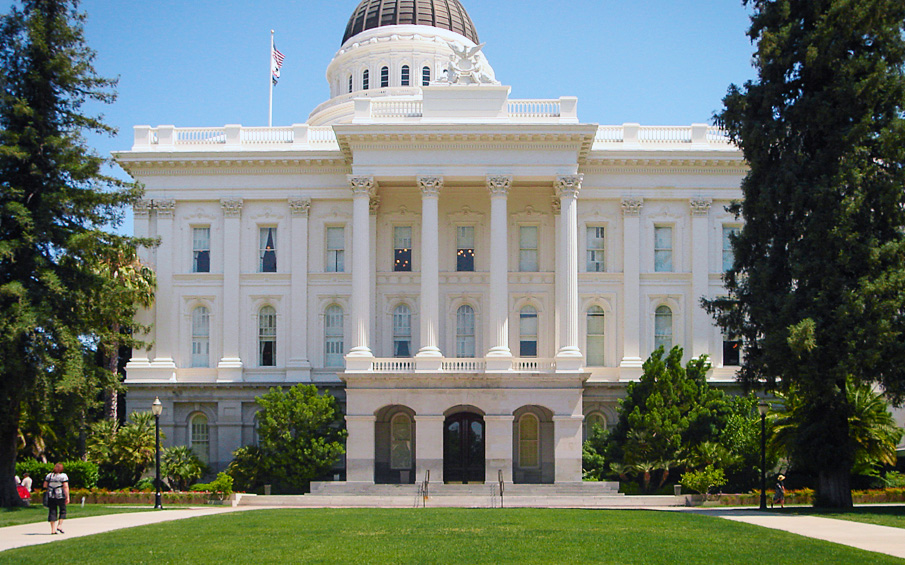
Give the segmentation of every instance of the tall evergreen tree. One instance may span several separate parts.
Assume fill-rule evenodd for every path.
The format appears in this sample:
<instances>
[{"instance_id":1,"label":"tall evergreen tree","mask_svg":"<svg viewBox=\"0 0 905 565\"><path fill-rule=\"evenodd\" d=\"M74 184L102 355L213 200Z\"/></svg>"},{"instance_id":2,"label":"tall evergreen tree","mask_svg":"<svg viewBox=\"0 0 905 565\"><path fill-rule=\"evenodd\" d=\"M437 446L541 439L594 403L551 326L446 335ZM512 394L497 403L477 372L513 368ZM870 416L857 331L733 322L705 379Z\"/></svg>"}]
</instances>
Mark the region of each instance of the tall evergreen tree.
<instances>
[{"instance_id":1,"label":"tall evergreen tree","mask_svg":"<svg viewBox=\"0 0 905 565\"><path fill-rule=\"evenodd\" d=\"M139 297L123 290L103 267L111 254L134 254L137 245L152 243L109 233L103 229L120 221L123 206L140 197L140 187L117 180L101 171L107 160L86 147L84 133L115 134L99 117L83 112L85 102L113 103L115 80L98 77L93 67L94 52L85 44L83 29L84 15L77 12L77 0L25 0L0 19L0 157L0 507L19 504L13 481L20 414L26 400L30 410L40 409L41 402L30 402L37 390L46 396L78 394L96 371L86 370L84 350L116 324L128 329Z\"/></svg>"},{"instance_id":2,"label":"tall evergreen tree","mask_svg":"<svg viewBox=\"0 0 905 565\"><path fill-rule=\"evenodd\" d=\"M846 383L879 383L892 398L901 401L905 392L905 123L905 3L900 0L742 0L753 11L749 36L757 45L754 63L759 76L741 87L733 85L724 100L725 108L717 119L743 151L750 169L742 184L744 200L732 207L746 224L733 242L735 261L725 280L731 298L708 303L720 326L745 340L741 380L750 387L785 390L793 385L802 396L801 422L795 445L796 460L807 462L818 476L816 504L848 508L852 503L848 480L857 449L848 426L852 408L846 396Z\"/></svg>"}]
</instances>

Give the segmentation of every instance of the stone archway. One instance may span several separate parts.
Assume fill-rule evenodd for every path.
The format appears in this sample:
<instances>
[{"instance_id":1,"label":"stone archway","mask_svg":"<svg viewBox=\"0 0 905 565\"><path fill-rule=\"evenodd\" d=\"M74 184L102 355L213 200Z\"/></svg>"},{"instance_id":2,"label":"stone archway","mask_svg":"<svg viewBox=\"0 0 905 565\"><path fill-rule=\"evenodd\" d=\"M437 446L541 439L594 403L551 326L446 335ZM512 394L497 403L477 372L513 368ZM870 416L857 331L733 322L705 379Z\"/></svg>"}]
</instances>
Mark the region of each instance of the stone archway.
<instances>
[{"instance_id":1,"label":"stone archway","mask_svg":"<svg viewBox=\"0 0 905 565\"><path fill-rule=\"evenodd\" d=\"M484 482L486 461L485 454L485 424L483 415L473 411L462 410L447 415L444 424L443 438L444 450L444 482L449 483L475 484Z\"/></svg>"},{"instance_id":2,"label":"stone archway","mask_svg":"<svg viewBox=\"0 0 905 565\"><path fill-rule=\"evenodd\" d=\"M375 430L375 455L374 478L376 484L411 484L415 482L415 436L416 432L414 416L414 411L403 405L391 405L381 409L376 413Z\"/></svg>"}]
</instances>

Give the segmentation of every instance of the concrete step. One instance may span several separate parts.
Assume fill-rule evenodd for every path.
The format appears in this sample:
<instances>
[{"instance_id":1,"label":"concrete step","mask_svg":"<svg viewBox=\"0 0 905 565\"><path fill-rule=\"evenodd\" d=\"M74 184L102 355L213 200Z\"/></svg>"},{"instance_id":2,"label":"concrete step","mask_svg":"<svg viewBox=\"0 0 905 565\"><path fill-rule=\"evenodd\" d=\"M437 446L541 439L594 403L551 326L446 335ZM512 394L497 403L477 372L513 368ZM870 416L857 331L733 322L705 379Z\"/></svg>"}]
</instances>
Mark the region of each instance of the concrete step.
<instances>
[{"instance_id":1,"label":"concrete step","mask_svg":"<svg viewBox=\"0 0 905 565\"><path fill-rule=\"evenodd\" d=\"M404 508L425 507L498 508L502 506L508 508L528 507L535 508L639 508L681 506L686 505L685 496L573 496L561 495L534 496L504 495L502 501L498 495L458 495L430 496L426 499L416 493L415 495L378 496L374 495L286 495L262 496L238 494L235 504L242 507L325 508Z\"/></svg>"},{"instance_id":2,"label":"concrete step","mask_svg":"<svg viewBox=\"0 0 905 565\"><path fill-rule=\"evenodd\" d=\"M504 484L504 495L523 496L620 496L617 482L582 482L577 483L543 484ZM418 484L390 485L338 482L314 482L311 486L311 495L328 496L394 496L417 495L419 488ZM428 491L431 496L485 496L499 493L499 485L495 483L473 484L446 484L437 482L428 484Z\"/></svg>"}]
</instances>

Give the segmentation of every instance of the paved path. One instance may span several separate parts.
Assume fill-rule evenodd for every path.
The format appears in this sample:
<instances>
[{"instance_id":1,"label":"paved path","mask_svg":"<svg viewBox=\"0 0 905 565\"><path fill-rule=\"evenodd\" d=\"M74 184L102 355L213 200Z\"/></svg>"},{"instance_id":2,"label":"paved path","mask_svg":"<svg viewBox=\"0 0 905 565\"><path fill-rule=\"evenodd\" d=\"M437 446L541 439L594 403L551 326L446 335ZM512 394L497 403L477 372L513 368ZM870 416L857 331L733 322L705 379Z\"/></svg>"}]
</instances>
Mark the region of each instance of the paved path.
<instances>
[{"instance_id":1,"label":"paved path","mask_svg":"<svg viewBox=\"0 0 905 565\"><path fill-rule=\"evenodd\" d=\"M64 520L63 527L65 534L51 535L48 521L0 528L0 551L25 546L43 544L70 538L79 537L126 528L174 520L241 510L230 507L193 507L159 511L151 511L115 514Z\"/></svg>"},{"instance_id":2,"label":"paved path","mask_svg":"<svg viewBox=\"0 0 905 565\"><path fill-rule=\"evenodd\" d=\"M868 524L845 520L802 515L792 515L746 509L694 509L693 512L784 531L804 536L898 557L905 559L905 529L892 527Z\"/></svg>"}]
</instances>

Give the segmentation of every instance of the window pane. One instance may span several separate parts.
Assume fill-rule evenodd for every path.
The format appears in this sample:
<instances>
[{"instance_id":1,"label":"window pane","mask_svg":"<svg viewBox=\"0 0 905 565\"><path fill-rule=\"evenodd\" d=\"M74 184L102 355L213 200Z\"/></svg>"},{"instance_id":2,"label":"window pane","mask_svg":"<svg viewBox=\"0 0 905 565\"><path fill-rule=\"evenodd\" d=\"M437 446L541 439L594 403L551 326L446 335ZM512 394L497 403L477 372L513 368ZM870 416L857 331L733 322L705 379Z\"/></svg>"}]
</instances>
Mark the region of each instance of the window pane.
<instances>
[{"instance_id":1,"label":"window pane","mask_svg":"<svg viewBox=\"0 0 905 565\"><path fill-rule=\"evenodd\" d=\"M411 309L406 305L400 305L394 310L393 321L394 353L395 357L411 357Z\"/></svg>"},{"instance_id":2,"label":"window pane","mask_svg":"<svg viewBox=\"0 0 905 565\"><path fill-rule=\"evenodd\" d=\"M412 439L411 422L407 416L400 414L393 418L391 425L391 446L390 467L393 469L407 469L411 467L412 459Z\"/></svg>"},{"instance_id":3,"label":"window pane","mask_svg":"<svg viewBox=\"0 0 905 565\"><path fill-rule=\"evenodd\" d=\"M521 467L537 467L539 464L539 455L538 451L539 443L539 427L537 418L531 414L527 414L520 419L519 426L519 463Z\"/></svg>"},{"instance_id":4,"label":"window pane","mask_svg":"<svg viewBox=\"0 0 905 565\"><path fill-rule=\"evenodd\" d=\"M277 319L275 309L269 306L261 308L259 315L259 366L276 366L275 356L276 350L277 326Z\"/></svg>"},{"instance_id":5,"label":"window pane","mask_svg":"<svg viewBox=\"0 0 905 565\"><path fill-rule=\"evenodd\" d=\"M535 226L521 226L519 229L519 270L523 272L534 272L538 271L538 228Z\"/></svg>"},{"instance_id":6,"label":"window pane","mask_svg":"<svg viewBox=\"0 0 905 565\"><path fill-rule=\"evenodd\" d=\"M425 66L422 70L422 86L429 86L431 78L431 72L430 68Z\"/></svg>"},{"instance_id":7,"label":"window pane","mask_svg":"<svg viewBox=\"0 0 905 565\"><path fill-rule=\"evenodd\" d=\"M456 357L475 357L475 326L474 311L472 307L467 305L462 305L457 311L456 353Z\"/></svg>"},{"instance_id":8,"label":"window pane","mask_svg":"<svg viewBox=\"0 0 905 565\"><path fill-rule=\"evenodd\" d=\"M193 228L193 272L210 272L210 227L203 228Z\"/></svg>"},{"instance_id":9,"label":"window pane","mask_svg":"<svg viewBox=\"0 0 905 565\"><path fill-rule=\"evenodd\" d=\"M457 226L457 271L474 271L474 226Z\"/></svg>"},{"instance_id":10,"label":"window pane","mask_svg":"<svg viewBox=\"0 0 905 565\"><path fill-rule=\"evenodd\" d=\"M209 367L209 351L210 341L209 339L210 331L209 310L205 307L197 307L192 313L192 367Z\"/></svg>"},{"instance_id":11,"label":"window pane","mask_svg":"<svg viewBox=\"0 0 905 565\"><path fill-rule=\"evenodd\" d=\"M209 426L207 417L202 414L196 414L191 421L191 434L190 441L192 449L195 453L205 464L209 463Z\"/></svg>"},{"instance_id":12,"label":"window pane","mask_svg":"<svg viewBox=\"0 0 905 565\"><path fill-rule=\"evenodd\" d=\"M393 265L394 271L412 271L412 230L411 226L398 226L394 228L394 263Z\"/></svg>"},{"instance_id":13,"label":"window pane","mask_svg":"<svg viewBox=\"0 0 905 565\"><path fill-rule=\"evenodd\" d=\"M603 309L598 306L592 306L587 313L587 341L586 348L587 360L586 362L588 366L605 366L605 361L604 353L605 349L605 314Z\"/></svg>"},{"instance_id":14,"label":"window pane","mask_svg":"<svg viewBox=\"0 0 905 565\"><path fill-rule=\"evenodd\" d=\"M538 324L537 312L534 307L528 306L520 311L519 329L520 337L520 349L519 353L520 357L537 357L537 346Z\"/></svg>"},{"instance_id":15,"label":"window pane","mask_svg":"<svg viewBox=\"0 0 905 565\"><path fill-rule=\"evenodd\" d=\"M344 246L345 244L343 227L328 227L326 231L326 245L327 249L326 268L326 272L344 272Z\"/></svg>"},{"instance_id":16,"label":"window pane","mask_svg":"<svg viewBox=\"0 0 905 565\"><path fill-rule=\"evenodd\" d=\"M589 272L605 272L605 260L604 256L605 246L605 232L603 227L587 227L587 265L586 270Z\"/></svg>"},{"instance_id":17,"label":"window pane","mask_svg":"<svg viewBox=\"0 0 905 565\"><path fill-rule=\"evenodd\" d=\"M260 228L260 272L277 272L276 244L276 228L272 227Z\"/></svg>"},{"instance_id":18,"label":"window pane","mask_svg":"<svg viewBox=\"0 0 905 565\"><path fill-rule=\"evenodd\" d=\"M401 86L410 86L410 73L409 66L406 65L401 68Z\"/></svg>"},{"instance_id":19,"label":"window pane","mask_svg":"<svg viewBox=\"0 0 905 565\"><path fill-rule=\"evenodd\" d=\"M369 89L369 71L364 69L363 74L363 87L362 85L363 90L365 90Z\"/></svg>"},{"instance_id":20,"label":"window pane","mask_svg":"<svg viewBox=\"0 0 905 565\"><path fill-rule=\"evenodd\" d=\"M324 329L325 333L325 367L343 367L343 362L344 347L343 338L343 309L335 304L326 309Z\"/></svg>"},{"instance_id":21,"label":"window pane","mask_svg":"<svg viewBox=\"0 0 905 565\"><path fill-rule=\"evenodd\" d=\"M738 234L740 228L734 227L723 227L722 232L722 268L724 272L731 270L734 262L734 256L730 237Z\"/></svg>"},{"instance_id":22,"label":"window pane","mask_svg":"<svg viewBox=\"0 0 905 565\"><path fill-rule=\"evenodd\" d=\"M655 272L672 272L673 268L672 227L659 226L655 228Z\"/></svg>"},{"instance_id":23,"label":"window pane","mask_svg":"<svg viewBox=\"0 0 905 565\"><path fill-rule=\"evenodd\" d=\"M739 340L733 340L724 336L723 345L723 366L740 366L740 355L742 342Z\"/></svg>"},{"instance_id":24,"label":"window pane","mask_svg":"<svg viewBox=\"0 0 905 565\"><path fill-rule=\"evenodd\" d=\"M672 347L672 313L669 307L665 306L659 306L655 313L655 341L654 345L655 349L662 346L667 353Z\"/></svg>"}]
</instances>

